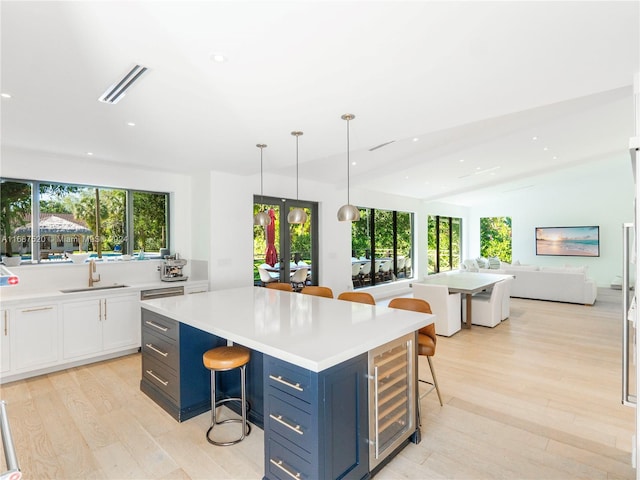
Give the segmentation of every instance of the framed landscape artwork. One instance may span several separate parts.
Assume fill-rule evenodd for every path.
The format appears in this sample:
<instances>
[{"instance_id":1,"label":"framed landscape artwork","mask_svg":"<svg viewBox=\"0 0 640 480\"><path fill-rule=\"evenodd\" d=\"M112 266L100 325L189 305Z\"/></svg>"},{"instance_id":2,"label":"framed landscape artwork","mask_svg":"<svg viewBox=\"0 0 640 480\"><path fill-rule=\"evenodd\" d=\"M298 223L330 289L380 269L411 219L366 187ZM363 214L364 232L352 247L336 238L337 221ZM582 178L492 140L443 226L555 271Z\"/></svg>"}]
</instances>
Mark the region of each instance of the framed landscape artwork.
<instances>
[{"instance_id":1,"label":"framed landscape artwork","mask_svg":"<svg viewBox=\"0 0 640 480\"><path fill-rule=\"evenodd\" d=\"M535 227L536 243L536 255L599 257L599 226L573 226L569 227Z\"/></svg>"}]
</instances>

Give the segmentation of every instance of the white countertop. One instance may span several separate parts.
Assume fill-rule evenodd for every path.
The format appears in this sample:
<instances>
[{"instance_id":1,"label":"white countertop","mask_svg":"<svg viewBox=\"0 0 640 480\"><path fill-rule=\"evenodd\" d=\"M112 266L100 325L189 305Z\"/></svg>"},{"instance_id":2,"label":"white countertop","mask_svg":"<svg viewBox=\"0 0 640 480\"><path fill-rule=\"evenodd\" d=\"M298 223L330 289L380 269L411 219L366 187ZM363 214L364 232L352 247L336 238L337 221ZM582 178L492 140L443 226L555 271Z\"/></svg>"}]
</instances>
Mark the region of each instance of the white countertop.
<instances>
[{"instance_id":1,"label":"white countertop","mask_svg":"<svg viewBox=\"0 0 640 480\"><path fill-rule=\"evenodd\" d=\"M10 291L11 287L4 287L4 290L0 290L0 304L4 307L9 307L20 306L26 302L52 302L72 300L78 300L84 298L93 297L97 294L104 295L122 295L134 293L138 293L142 290L151 289L166 288L176 286L183 286L207 284L208 280L193 280L189 279L184 281L170 282L158 281L136 282L121 282L127 286L120 288L100 288L116 283L97 283L94 290L79 291L71 293L65 293L61 291L69 287L65 286L56 285L55 281L48 287L32 291L28 291L15 293ZM84 288L82 287L71 287L72 288Z\"/></svg>"},{"instance_id":2,"label":"white countertop","mask_svg":"<svg viewBox=\"0 0 640 480\"><path fill-rule=\"evenodd\" d=\"M245 287L233 289L214 291L189 296L171 297L141 302L143 308L165 316L226 339L315 372L319 372L421 328L435 321L435 316L378 306L374 306L258 287Z\"/></svg>"}]
</instances>

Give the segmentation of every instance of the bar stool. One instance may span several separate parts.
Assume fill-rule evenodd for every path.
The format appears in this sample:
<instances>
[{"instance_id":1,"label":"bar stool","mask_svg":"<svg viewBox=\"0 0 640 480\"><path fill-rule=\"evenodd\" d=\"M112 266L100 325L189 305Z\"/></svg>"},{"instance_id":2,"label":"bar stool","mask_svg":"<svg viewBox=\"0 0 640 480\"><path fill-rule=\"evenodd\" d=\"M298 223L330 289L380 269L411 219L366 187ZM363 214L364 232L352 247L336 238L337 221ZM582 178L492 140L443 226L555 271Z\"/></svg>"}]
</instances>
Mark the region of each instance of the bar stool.
<instances>
[{"instance_id":1,"label":"bar stool","mask_svg":"<svg viewBox=\"0 0 640 480\"><path fill-rule=\"evenodd\" d=\"M223 346L208 350L203 355L203 363L205 367L211 371L211 424L206 434L208 442L214 445L223 446L233 445L243 440L245 436L250 434L251 429L251 425L247 423L246 377L246 366L250 359L250 351L242 346L235 345L233 346ZM240 368L241 392L241 397L223 399L216 402L216 372L228 371L236 368ZM219 442L211 439L210 435L215 425L218 425L233 422L238 422L242 423L242 435L236 440L225 442ZM241 404L241 418L235 418L218 421L216 414L216 407L231 401L239 401Z\"/></svg>"}]
</instances>

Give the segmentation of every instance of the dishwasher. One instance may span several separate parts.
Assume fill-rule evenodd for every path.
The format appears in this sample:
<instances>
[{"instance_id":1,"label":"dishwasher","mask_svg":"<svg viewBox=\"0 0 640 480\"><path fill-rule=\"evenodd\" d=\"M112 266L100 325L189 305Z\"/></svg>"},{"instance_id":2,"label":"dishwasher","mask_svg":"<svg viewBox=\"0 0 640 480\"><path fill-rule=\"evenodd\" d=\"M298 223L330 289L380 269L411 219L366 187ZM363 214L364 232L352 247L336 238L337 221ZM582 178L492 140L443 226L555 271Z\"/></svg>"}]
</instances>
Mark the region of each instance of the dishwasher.
<instances>
[{"instance_id":1,"label":"dishwasher","mask_svg":"<svg viewBox=\"0 0 640 480\"><path fill-rule=\"evenodd\" d=\"M174 296L180 296L184 295L184 286L172 286L170 287L153 288L151 289L141 290L140 295L140 300L149 300L158 298L162 298Z\"/></svg>"}]
</instances>

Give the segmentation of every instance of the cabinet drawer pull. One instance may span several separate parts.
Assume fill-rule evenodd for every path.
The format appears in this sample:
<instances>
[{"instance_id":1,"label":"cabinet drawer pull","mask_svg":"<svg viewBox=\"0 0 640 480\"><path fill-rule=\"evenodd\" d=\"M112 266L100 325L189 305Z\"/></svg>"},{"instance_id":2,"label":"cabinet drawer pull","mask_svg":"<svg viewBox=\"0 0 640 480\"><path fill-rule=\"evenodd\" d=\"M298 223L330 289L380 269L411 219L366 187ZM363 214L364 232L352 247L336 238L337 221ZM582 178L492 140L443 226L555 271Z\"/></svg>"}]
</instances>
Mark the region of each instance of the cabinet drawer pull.
<instances>
[{"instance_id":1,"label":"cabinet drawer pull","mask_svg":"<svg viewBox=\"0 0 640 480\"><path fill-rule=\"evenodd\" d=\"M168 331L168 328L157 324L152 321L146 320L148 321L145 321L146 324L160 330L164 332Z\"/></svg>"},{"instance_id":2,"label":"cabinet drawer pull","mask_svg":"<svg viewBox=\"0 0 640 480\"><path fill-rule=\"evenodd\" d=\"M303 392L304 390L300 385L299 383L294 384L287 381L283 379L280 375L276 376L272 375L269 375L269 378L280 383L285 385L298 391Z\"/></svg>"},{"instance_id":3,"label":"cabinet drawer pull","mask_svg":"<svg viewBox=\"0 0 640 480\"><path fill-rule=\"evenodd\" d=\"M163 380L153 373L152 370L146 370L146 373L165 386L167 386L169 382Z\"/></svg>"},{"instance_id":4,"label":"cabinet drawer pull","mask_svg":"<svg viewBox=\"0 0 640 480\"><path fill-rule=\"evenodd\" d=\"M270 414L269 417L288 428L301 435L305 434L304 433L300 426L301 425L295 425L291 424L285 420L283 419L282 415L278 415Z\"/></svg>"},{"instance_id":5,"label":"cabinet drawer pull","mask_svg":"<svg viewBox=\"0 0 640 480\"><path fill-rule=\"evenodd\" d=\"M22 310L23 313L39 311L48 310L50 310L54 308L51 306L47 306L45 307L33 308Z\"/></svg>"},{"instance_id":6,"label":"cabinet drawer pull","mask_svg":"<svg viewBox=\"0 0 640 480\"><path fill-rule=\"evenodd\" d=\"M155 347L154 345L150 343L146 343L145 346L157 353L163 356L163 357L167 357L168 353L169 352L163 352Z\"/></svg>"},{"instance_id":7,"label":"cabinet drawer pull","mask_svg":"<svg viewBox=\"0 0 640 480\"><path fill-rule=\"evenodd\" d=\"M272 458L270 458L270 463L271 463L280 469L287 474L292 478L296 479L296 480L301 478L301 473L298 472L294 473L284 466L282 460L275 460Z\"/></svg>"}]
</instances>

